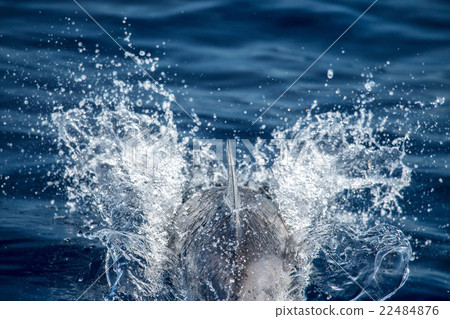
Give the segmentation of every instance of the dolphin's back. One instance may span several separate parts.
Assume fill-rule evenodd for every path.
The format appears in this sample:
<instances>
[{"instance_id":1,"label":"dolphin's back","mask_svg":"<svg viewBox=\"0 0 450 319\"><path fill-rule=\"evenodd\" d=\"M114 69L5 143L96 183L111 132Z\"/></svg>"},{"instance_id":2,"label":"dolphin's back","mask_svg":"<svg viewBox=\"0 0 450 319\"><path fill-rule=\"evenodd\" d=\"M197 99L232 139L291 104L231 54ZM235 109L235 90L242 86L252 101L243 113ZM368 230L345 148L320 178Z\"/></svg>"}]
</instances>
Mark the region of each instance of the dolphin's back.
<instances>
[{"instance_id":1,"label":"dolphin's back","mask_svg":"<svg viewBox=\"0 0 450 319\"><path fill-rule=\"evenodd\" d=\"M178 209L174 223L175 231L170 245L179 258L187 299L196 300L269 300L284 299L283 293L289 285L289 277L285 271L285 260L288 237L288 233L275 205L263 194L247 188L238 188L234 160L232 154L230 141L227 142L228 186L220 188L213 188L197 193Z\"/></svg>"},{"instance_id":2,"label":"dolphin's back","mask_svg":"<svg viewBox=\"0 0 450 319\"><path fill-rule=\"evenodd\" d=\"M184 274L185 285L187 289L187 298L195 300L216 300L259 299L268 300L279 299L280 285L288 284L289 279L284 270L284 263L288 234L286 229L278 213L277 207L263 194L244 188L237 189L239 197L240 205L237 209L230 208L227 198L227 188L212 188L195 195L178 210L175 222L177 236L172 241L172 247L180 258L180 266Z\"/></svg>"}]
</instances>

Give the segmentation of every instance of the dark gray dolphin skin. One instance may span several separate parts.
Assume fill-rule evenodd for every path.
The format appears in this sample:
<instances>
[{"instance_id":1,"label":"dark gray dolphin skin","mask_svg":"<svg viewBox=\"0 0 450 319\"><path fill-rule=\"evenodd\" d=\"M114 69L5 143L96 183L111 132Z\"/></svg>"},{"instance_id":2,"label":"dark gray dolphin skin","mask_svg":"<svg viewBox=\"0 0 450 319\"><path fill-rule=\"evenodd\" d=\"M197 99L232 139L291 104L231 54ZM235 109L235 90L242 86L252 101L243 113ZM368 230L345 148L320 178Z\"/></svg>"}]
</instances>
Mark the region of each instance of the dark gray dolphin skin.
<instances>
[{"instance_id":1,"label":"dark gray dolphin skin","mask_svg":"<svg viewBox=\"0 0 450 319\"><path fill-rule=\"evenodd\" d=\"M189 300L283 300L291 282L289 274L290 266L288 259L289 234L275 204L265 195L250 189L237 186L235 167L235 161L232 155L230 141L227 145L228 175L228 185L201 191L185 202L177 211L174 221L175 231L170 246L179 259L179 269L185 289L185 298Z\"/></svg>"}]
</instances>

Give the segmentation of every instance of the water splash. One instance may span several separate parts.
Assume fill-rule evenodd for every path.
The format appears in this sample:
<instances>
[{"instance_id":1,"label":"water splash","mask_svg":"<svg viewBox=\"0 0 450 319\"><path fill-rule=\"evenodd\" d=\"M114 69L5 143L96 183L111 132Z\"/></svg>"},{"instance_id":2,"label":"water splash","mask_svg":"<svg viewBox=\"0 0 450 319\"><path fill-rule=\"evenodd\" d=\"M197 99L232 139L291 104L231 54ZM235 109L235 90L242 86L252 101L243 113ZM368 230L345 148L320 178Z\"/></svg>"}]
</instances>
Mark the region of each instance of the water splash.
<instances>
[{"instance_id":1,"label":"water splash","mask_svg":"<svg viewBox=\"0 0 450 319\"><path fill-rule=\"evenodd\" d=\"M164 101L160 110L150 115L138 113L126 105L131 86L115 79L111 88L116 94L112 104L103 99L107 94L85 99L77 108L56 112L51 117L58 130L58 141L67 161L63 178L67 185L68 204L73 214L81 214L84 225L85 236L91 238L99 238L108 249L108 270L110 259L116 266L107 275L112 287L111 296L131 296L137 299L147 296L158 297L164 290L164 270L171 261L171 255L167 247L168 236L167 227L173 209L181 202L183 189L186 182L186 163L184 158L185 144L179 141L178 135L170 108L170 101ZM118 85L120 91L115 91Z\"/></svg>"},{"instance_id":2,"label":"water splash","mask_svg":"<svg viewBox=\"0 0 450 319\"><path fill-rule=\"evenodd\" d=\"M408 264L412 254L411 247L407 238L400 230L393 226L382 224L364 231L358 231L349 224L335 223L322 226L308 233L309 239L317 248L317 255L313 261L308 286L305 291L306 298L310 300L385 300L394 294L405 282L409 274Z\"/></svg>"},{"instance_id":3,"label":"water splash","mask_svg":"<svg viewBox=\"0 0 450 319\"><path fill-rule=\"evenodd\" d=\"M381 143L377 136L377 124L371 112L362 107L352 115L336 112L314 113L316 102L311 111L290 128L275 131L271 142L258 140L252 151L254 161L239 160L240 185L256 189L262 186L279 206L280 213L292 233L296 248L292 253L298 262L291 272L292 284L288 291L279 293L289 299L386 299L403 285L408 275L408 263L411 257L411 248L405 235L395 227L379 223L383 217L386 221L402 213L398 199L403 189L409 185L411 170L403 164L404 146L407 136ZM183 287L173 266L175 257L168 246L173 211L196 191L225 183L226 171L222 159L208 146L191 150L189 137L195 137L195 130L191 130L190 135L180 136L174 123L171 108L172 96L149 81L140 81L138 87L119 79L117 72L112 71L101 93L91 88L83 78L77 84L84 85L86 96L73 108L56 107L52 118L57 130L61 154L65 159L64 181L72 215L81 217L85 237L100 239L107 248L105 269L111 289L107 298L118 299L184 299ZM154 68L158 60L143 53L133 57ZM154 105L152 112L143 113L138 111L144 105Z\"/></svg>"},{"instance_id":4,"label":"water splash","mask_svg":"<svg viewBox=\"0 0 450 319\"><path fill-rule=\"evenodd\" d=\"M255 181L260 185L268 184L273 197L278 204L282 215L298 244L297 257L300 266L295 269L297 287L293 287L293 291L306 288L304 297L310 299L386 299L404 284L408 274L408 265L412 252L407 238L402 232L393 226L379 224L382 218L388 221L403 213L398 199L402 197L402 190L410 184L411 169L404 164L406 136L381 144L376 137L376 128L372 114L363 108L351 115L334 112L315 114L310 113L289 129L275 131L273 141L269 145L260 140L254 149L256 161L267 162L272 156L273 162L270 168L264 166L250 169L249 165L243 165L248 178Z\"/></svg>"},{"instance_id":5,"label":"water splash","mask_svg":"<svg viewBox=\"0 0 450 319\"><path fill-rule=\"evenodd\" d=\"M381 145L374 136L373 119L372 114L362 108L357 114L347 115L337 112L329 112L312 116L311 113L305 118L298 121L292 128L274 133L276 147L281 152L273 166L273 189L286 220L291 221L291 227L294 232L299 232L316 220L332 220L338 218L363 225L376 214L383 216L402 212L397 200L401 195L401 190L409 185L411 170L402 161L405 154L403 147L406 137L397 139L386 145Z\"/></svg>"}]
</instances>

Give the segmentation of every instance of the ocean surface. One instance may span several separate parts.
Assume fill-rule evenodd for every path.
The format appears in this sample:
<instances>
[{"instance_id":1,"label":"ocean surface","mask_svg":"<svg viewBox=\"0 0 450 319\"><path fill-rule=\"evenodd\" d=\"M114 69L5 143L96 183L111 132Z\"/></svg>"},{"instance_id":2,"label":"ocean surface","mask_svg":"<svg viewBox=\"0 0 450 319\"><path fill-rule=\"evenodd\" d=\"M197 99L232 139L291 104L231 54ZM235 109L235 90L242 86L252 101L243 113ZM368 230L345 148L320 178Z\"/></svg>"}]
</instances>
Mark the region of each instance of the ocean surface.
<instances>
[{"instance_id":1,"label":"ocean surface","mask_svg":"<svg viewBox=\"0 0 450 319\"><path fill-rule=\"evenodd\" d=\"M115 1L79 0L79 4L102 26L103 30L73 1L25 1L0 1L0 300L70 300L189 299L182 288L168 282L165 266L171 261L166 243L171 211L197 190L224 184L226 172L220 153L210 148L194 152L200 140L237 141L238 175L241 186L265 188L275 200L292 232L310 242L302 253L304 265L298 269L300 280L285 298L313 300L387 299L394 300L450 300L450 105L450 2L442 0L379 0L345 34L341 35L373 2L363 0L315 1ZM304 71L308 70L285 94L281 95ZM251 154L248 143L256 146Z\"/></svg>"}]
</instances>

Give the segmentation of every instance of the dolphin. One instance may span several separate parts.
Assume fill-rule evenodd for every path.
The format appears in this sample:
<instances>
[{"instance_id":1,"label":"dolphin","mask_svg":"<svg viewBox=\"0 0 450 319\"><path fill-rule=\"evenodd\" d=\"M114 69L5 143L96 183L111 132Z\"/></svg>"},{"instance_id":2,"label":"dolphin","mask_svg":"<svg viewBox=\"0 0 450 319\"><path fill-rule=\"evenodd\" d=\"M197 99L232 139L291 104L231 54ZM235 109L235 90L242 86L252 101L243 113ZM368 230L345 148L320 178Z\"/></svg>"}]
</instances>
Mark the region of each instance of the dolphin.
<instances>
[{"instance_id":1,"label":"dolphin","mask_svg":"<svg viewBox=\"0 0 450 319\"><path fill-rule=\"evenodd\" d=\"M235 160L231 151L231 142L227 140L228 181L226 186L212 188L198 192L180 206L174 215L173 225L175 230L169 244L178 260L177 265L184 291L184 299L191 300L285 300L285 295L292 283L290 273L292 269L292 262L289 257L290 235L277 207L269 197L263 193L248 188L238 187L235 166Z\"/></svg>"}]
</instances>

